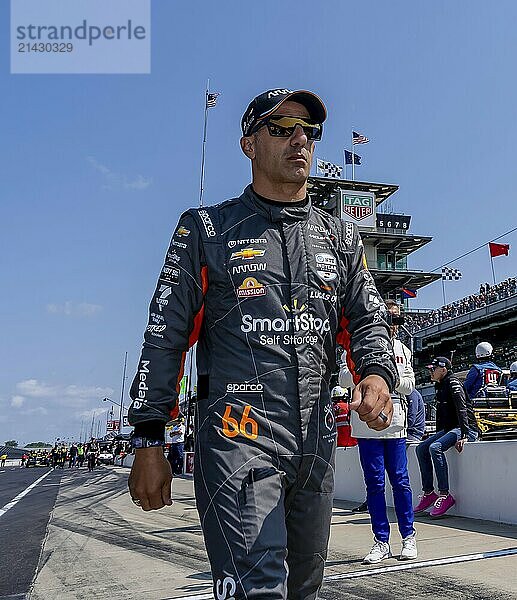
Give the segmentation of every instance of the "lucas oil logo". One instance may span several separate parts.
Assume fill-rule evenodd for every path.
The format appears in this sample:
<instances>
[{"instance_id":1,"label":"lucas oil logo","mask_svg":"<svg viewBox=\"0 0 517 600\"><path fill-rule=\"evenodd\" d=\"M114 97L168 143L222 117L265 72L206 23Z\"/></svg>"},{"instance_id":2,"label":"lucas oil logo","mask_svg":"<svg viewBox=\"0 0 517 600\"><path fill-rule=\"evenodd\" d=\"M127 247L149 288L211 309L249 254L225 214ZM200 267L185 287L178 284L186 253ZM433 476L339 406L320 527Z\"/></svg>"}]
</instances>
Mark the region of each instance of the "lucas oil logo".
<instances>
[{"instance_id":1,"label":"lucas oil logo","mask_svg":"<svg viewBox=\"0 0 517 600\"><path fill-rule=\"evenodd\" d=\"M261 249L257 249L250 247L242 250L238 251L232 253L230 259L231 261L239 259L250 260L256 257L261 257L265 254L265 250Z\"/></svg>"},{"instance_id":2,"label":"lucas oil logo","mask_svg":"<svg viewBox=\"0 0 517 600\"><path fill-rule=\"evenodd\" d=\"M243 280L241 285L237 289L237 296L240 298L257 297L266 295L266 289L264 285L260 283L256 278L252 277L248 277Z\"/></svg>"}]
</instances>

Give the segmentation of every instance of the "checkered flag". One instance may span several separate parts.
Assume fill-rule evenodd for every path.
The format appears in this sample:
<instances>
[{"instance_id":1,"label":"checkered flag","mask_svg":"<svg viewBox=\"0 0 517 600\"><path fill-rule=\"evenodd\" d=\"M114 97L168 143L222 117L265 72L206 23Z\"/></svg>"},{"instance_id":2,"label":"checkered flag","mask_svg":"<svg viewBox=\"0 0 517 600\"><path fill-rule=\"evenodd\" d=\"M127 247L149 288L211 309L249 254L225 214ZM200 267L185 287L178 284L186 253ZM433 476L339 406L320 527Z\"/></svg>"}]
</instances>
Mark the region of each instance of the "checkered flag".
<instances>
[{"instance_id":1,"label":"checkered flag","mask_svg":"<svg viewBox=\"0 0 517 600\"><path fill-rule=\"evenodd\" d=\"M453 268L447 267L443 267L442 270L442 280L458 280L462 278L462 273L458 270Z\"/></svg>"},{"instance_id":2,"label":"checkered flag","mask_svg":"<svg viewBox=\"0 0 517 600\"><path fill-rule=\"evenodd\" d=\"M320 159L317 159L317 173L321 174L325 177L337 178L341 178L342 166L334 164L330 162L324 161Z\"/></svg>"}]
</instances>

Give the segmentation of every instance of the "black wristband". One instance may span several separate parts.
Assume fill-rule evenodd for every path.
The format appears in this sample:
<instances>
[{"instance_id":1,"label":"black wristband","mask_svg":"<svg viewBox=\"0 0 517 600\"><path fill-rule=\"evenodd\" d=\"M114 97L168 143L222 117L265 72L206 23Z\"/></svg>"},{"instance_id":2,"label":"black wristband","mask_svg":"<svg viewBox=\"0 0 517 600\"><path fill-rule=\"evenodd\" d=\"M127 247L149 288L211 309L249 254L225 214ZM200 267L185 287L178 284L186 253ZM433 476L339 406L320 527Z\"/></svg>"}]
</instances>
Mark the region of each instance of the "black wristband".
<instances>
[{"instance_id":1,"label":"black wristband","mask_svg":"<svg viewBox=\"0 0 517 600\"><path fill-rule=\"evenodd\" d=\"M165 441L165 423L162 421L154 420L152 421L146 421L140 422L135 425L133 436L136 437L142 437L155 440Z\"/></svg>"}]
</instances>

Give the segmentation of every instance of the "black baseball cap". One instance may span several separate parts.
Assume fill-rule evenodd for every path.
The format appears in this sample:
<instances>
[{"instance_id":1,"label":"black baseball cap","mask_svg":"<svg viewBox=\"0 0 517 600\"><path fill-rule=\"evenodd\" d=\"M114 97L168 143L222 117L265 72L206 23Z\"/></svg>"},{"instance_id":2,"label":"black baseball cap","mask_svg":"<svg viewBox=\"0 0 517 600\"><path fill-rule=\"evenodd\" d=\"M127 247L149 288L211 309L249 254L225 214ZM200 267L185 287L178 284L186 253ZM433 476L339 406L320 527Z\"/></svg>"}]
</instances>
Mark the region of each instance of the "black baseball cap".
<instances>
[{"instance_id":1,"label":"black baseball cap","mask_svg":"<svg viewBox=\"0 0 517 600\"><path fill-rule=\"evenodd\" d=\"M452 370L452 364L450 360L445 357L444 357L438 356L440 357L435 357L429 365L427 365L427 368L442 367L444 367L448 369L448 370Z\"/></svg>"},{"instance_id":2,"label":"black baseball cap","mask_svg":"<svg viewBox=\"0 0 517 600\"><path fill-rule=\"evenodd\" d=\"M314 93L304 90L291 91L293 90L283 89L274 89L263 92L251 101L244 114L241 121L241 125L243 136L249 135L256 123L276 111L285 101L290 100L296 101L305 106L309 112L310 117L321 123L325 121L327 114L326 108L322 100Z\"/></svg>"}]
</instances>

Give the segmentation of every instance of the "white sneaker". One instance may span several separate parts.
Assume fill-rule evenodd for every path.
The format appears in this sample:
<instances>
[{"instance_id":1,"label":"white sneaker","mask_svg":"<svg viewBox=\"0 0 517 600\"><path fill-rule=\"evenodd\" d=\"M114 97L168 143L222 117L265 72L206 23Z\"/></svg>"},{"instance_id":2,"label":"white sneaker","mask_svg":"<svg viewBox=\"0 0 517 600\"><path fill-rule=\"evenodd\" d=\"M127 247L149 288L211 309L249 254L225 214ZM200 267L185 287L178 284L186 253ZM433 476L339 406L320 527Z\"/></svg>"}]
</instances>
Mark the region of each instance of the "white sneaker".
<instances>
[{"instance_id":1,"label":"white sneaker","mask_svg":"<svg viewBox=\"0 0 517 600\"><path fill-rule=\"evenodd\" d=\"M379 541L374 538L375 542L370 551L363 560L363 564L374 564L392 556L389 543Z\"/></svg>"},{"instance_id":2,"label":"white sneaker","mask_svg":"<svg viewBox=\"0 0 517 600\"><path fill-rule=\"evenodd\" d=\"M402 546L400 556L400 560L411 560L416 559L418 555L417 551L416 538L416 533L413 534L402 540Z\"/></svg>"}]
</instances>

